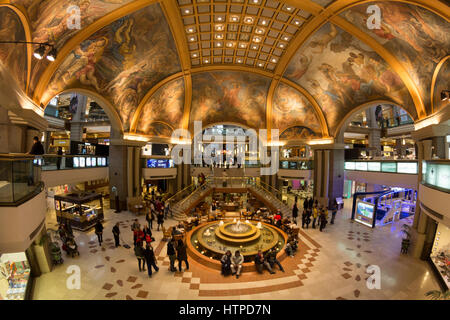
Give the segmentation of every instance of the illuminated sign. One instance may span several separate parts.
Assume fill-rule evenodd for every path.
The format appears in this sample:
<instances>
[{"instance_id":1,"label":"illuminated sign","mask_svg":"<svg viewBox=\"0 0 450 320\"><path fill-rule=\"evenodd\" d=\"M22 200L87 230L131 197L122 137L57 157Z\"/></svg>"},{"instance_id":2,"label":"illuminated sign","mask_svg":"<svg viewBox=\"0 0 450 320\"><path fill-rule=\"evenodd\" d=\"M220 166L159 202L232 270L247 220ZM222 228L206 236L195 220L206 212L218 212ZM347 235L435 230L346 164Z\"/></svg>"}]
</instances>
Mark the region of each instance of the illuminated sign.
<instances>
[{"instance_id":1,"label":"illuminated sign","mask_svg":"<svg viewBox=\"0 0 450 320\"><path fill-rule=\"evenodd\" d=\"M402 173L417 174L417 163L415 162L398 162L397 165L397 171L398 173Z\"/></svg>"},{"instance_id":2,"label":"illuminated sign","mask_svg":"<svg viewBox=\"0 0 450 320\"><path fill-rule=\"evenodd\" d=\"M389 172L396 173L397 171L397 166L395 162L382 162L381 164L381 168L382 172Z\"/></svg>"},{"instance_id":3,"label":"illuminated sign","mask_svg":"<svg viewBox=\"0 0 450 320\"><path fill-rule=\"evenodd\" d=\"M367 171L367 162L355 162L355 169L361 171Z\"/></svg>"},{"instance_id":4,"label":"illuminated sign","mask_svg":"<svg viewBox=\"0 0 450 320\"><path fill-rule=\"evenodd\" d=\"M173 166L173 160L165 159L147 159L147 168L172 168Z\"/></svg>"},{"instance_id":5,"label":"illuminated sign","mask_svg":"<svg viewBox=\"0 0 450 320\"><path fill-rule=\"evenodd\" d=\"M381 163L379 162L368 162L368 171L381 171Z\"/></svg>"},{"instance_id":6,"label":"illuminated sign","mask_svg":"<svg viewBox=\"0 0 450 320\"><path fill-rule=\"evenodd\" d=\"M345 162L345 169L348 170L355 170L355 162Z\"/></svg>"},{"instance_id":7,"label":"illuminated sign","mask_svg":"<svg viewBox=\"0 0 450 320\"><path fill-rule=\"evenodd\" d=\"M367 226L372 227L373 225L374 217L375 205L371 203L366 202L358 201L356 205L356 209L355 220L356 221Z\"/></svg>"}]
</instances>

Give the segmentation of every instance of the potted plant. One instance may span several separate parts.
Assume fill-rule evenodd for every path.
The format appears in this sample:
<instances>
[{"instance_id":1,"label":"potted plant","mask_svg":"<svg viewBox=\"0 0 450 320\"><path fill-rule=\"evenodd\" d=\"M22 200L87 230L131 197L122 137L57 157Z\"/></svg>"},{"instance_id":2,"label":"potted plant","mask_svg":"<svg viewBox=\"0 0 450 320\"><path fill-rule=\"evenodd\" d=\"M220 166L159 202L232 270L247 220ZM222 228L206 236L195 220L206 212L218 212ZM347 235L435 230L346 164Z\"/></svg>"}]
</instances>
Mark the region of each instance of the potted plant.
<instances>
[{"instance_id":1,"label":"potted plant","mask_svg":"<svg viewBox=\"0 0 450 320\"><path fill-rule=\"evenodd\" d=\"M402 240L401 249L401 253L407 254L410 244L411 234L411 226L408 225L403 223L401 232L402 232L404 236Z\"/></svg>"},{"instance_id":2,"label":"potted plant","mask_svg":"<svg viewBox=\"0 0 450 320\"><path fill-rule=\"evenodd\" d=\"M443 292L438 290L431 290L433 291L429 291L424 295L427 297L431 299L432 300L449 300L450 298L450 291Z\"/></svg>"}]
</instances>

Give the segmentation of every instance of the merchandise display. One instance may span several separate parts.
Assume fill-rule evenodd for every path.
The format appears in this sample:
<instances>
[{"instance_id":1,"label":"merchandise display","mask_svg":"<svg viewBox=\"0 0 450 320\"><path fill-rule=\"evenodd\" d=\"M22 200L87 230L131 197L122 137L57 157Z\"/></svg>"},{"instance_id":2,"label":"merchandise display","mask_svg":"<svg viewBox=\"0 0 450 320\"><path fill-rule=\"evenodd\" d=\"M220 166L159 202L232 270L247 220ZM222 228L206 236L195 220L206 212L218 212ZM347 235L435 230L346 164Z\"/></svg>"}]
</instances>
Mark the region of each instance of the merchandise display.
<instances>
[{"instance_id":1,"label":"merchandise display","mask_svg":"<svg viewBox=\"0 0 450 320\"><path fill-rule=\"evenodd\" d=\"M27 295L27 290L30 277L30 273L31 269L24 253L16 253L12 254L3 254L0 258L0 299L9 300L25 300Z\"/></svg>"}]
</instances>

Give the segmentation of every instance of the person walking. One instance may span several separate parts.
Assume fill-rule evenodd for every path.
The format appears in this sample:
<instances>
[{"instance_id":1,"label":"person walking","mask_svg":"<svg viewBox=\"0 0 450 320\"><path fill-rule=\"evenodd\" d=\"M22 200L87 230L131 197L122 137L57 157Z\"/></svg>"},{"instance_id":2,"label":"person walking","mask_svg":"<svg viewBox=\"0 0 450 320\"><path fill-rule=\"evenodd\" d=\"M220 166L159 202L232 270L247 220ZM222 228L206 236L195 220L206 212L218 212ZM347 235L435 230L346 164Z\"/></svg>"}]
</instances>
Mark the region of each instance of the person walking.
<instances>
[{"instance_id":1,"label":"person walking","mask_svg":"<svg viewBox=\"0 0 450 320\"><path fill-rule=\"evenodd\" d=\"M119 239L120 235L119 222L117 222L115 226L114 226L112 230L115 241L115 247L116 247L120 246L120 242Z\"/></svg>"},{"instance_id":2,"label":"person walking","mask_svg":"<svg viewBox=\"0 0 450 320\"><path fill-rule=\"evenodd\" d=\"M63 152L62 147L58 147L57 153L58 157L57 156L57 161L56 166L57 164L57 170L60 170L62 158Z\"/></svg>"},{"instance_id":3,"label":"person walking","mask_svg":"<svg viewBox=\"0 0 450 320\"><path fill-rule=\"evenodd\" d=\"M139 271L146 271L145 266L144 248L143 247L141 242L138 242L134 249L135 255L137 257L138 261ZM142 263L142 268L141 266Z\"/></svg>"},{"instance_id":4,"label":"person walking","mask_svg":"<svg viewBox=\"0 0 450 320\"><path fill-rule=\"evenodd\" d=\"M302 215L302 228L305 228L305 226L307 219L308 213L308 209L306 209L304 208Z\"/></svg>"},{"instance_id":5,"label":"person walking","mask_svg":"<svg viewBox=\"0 0 450 320\"><path fill-rule=\"evenodd\" d=\"M337 215L337 211L338 205L336 200L334 200L331 210L332 210L332 215L330 223L333 224L334 224L336 213Z\"/></svg>"},{"instance_id":6,"label":"person walking","mask_svg":"<svg viewBox=\"0 0 450 320\"><path fill-rule=\"evenodd\" d=\"M161 229L163 227L164 219L164 213L161 209L159 212L158 210L157 221L157 225L158 223L157 230L158 232L161 225Z\"/></svg>"},{"instance_id":7,"label":"person walking","mask_svg":"<svg viewBox=\"0 0 450 320\"><path fill-rule=\"evenodd\" d=\"M238 279L240 275L242 269L242 265L244 260L244 258L240 253L238 249L235 253L235 254L231 259L231 267L232 275L236 275L237 280Z\"/></svg>"},{"instance_id":8,"label":"person walking","mask_svg":"<svg viewBox=\"0 0 450 320\"><path fill-rule=\"evenodd\" d=\"M315 204L312 210L313 220L312 224L312 228L315 229L315 225L318 217L318 208Z\"/></svg>"},{"instance_id":9,"label":"person walking","mask_svg":"<svg viewBox=\"0 0 450 320\"><path fill-rule=\"evenodd\" d=\"M149 208L146 214L146 217L145 218L148 224L148 226L151 230L152 228L152 223L154 219L154 217L151 209Z\"/></svg>"},{"instance_id":10,"label":"person walking","mask_svg":"<svg viewBox=\"0 0 450 320\"><path fill-rule=\"evenodd\" d=\"M321 233L322 231L325 227L327 223L327 218L325 212L325 210L321 210L320 216L319 219L319 229Z\"/></svg>"},{"instance_id":11,"label":"person walking","mask_svg":"<svg viewBox=\"0 0 450 320\"><path fill-rule=\"evenodd\" d=\"M103 236L102 238L104 228L100 220L97 222L95 226L95 232L98 238L99 246L101 246L103 241Z\"/></svg>"},{"instance_id":12,"label":"person walking","mask_svg":"<svg viewBox=\"0 0 450 320\"><path fill-rule=\"evenodd\" d=\"M299 211L297 206L297 202L295 202L293 208L292 214L293 218L295 224L297 224L298 211Z\"/></svg>"},{"instance_id":13,"label":"person walking","mask_svg":"<svg viewBox=\"0 0 450 320\"><path fill-rule=\"evenodd\" d=\"M175 261L177 257L175 247L175 242L174 238L171 238L167 245L167 256L168 256L170 261L170 265L169 270L172 272L176 272L175 263Z\"/></svg>"},{"instance_id":14,"label":"person walking","mask_svg":"<svg viewBox=\"0 0 450 320\"><path fill-rule=\"evenodd\" d=\"M183 271L182 270L182 262L184 261L186 266L186 270L189 270L189 265L187 257L186 247L182 240L180 240L182 239L178 240L177 247L176 246L178 264L179 272Z\"/></svg>"},{"instance_id":15,"label":"person walking","mask_svg":"<svg viewBox=\"0 0 450 320\"><path fill-rule=\"evenodd\" d=\"M306 227L308 230L309 226L309 225L311 222L312 211L309 207L306 214Z\"/></svg>"},{"instance_id":16,"label":"person walking","mask_svg":"<svg viewBox=\"0 0 450 320\"><path fill-rule=\"evenodd\" d=\"M153 240L154 242L153 236L152 238L152 233L151 229L147 226L145 226L143 230L142 230L144 234L144 239L147 244L150 244Z\"/></svg>"},{"instance_id":17,"label":"person walking","mask_svg":"<svg viewBox=\"0 0 450 320\"><path fill-rule=\"evenodd\" d=\"M149 277L153 276L152 275L152 267L154 268L155 272L159 272L159 268L156 264L156 260L153 248L152 246L147 244L146 248L144 252L144 256L147 264L147 268Z\"/></svg>"}]
</instances>

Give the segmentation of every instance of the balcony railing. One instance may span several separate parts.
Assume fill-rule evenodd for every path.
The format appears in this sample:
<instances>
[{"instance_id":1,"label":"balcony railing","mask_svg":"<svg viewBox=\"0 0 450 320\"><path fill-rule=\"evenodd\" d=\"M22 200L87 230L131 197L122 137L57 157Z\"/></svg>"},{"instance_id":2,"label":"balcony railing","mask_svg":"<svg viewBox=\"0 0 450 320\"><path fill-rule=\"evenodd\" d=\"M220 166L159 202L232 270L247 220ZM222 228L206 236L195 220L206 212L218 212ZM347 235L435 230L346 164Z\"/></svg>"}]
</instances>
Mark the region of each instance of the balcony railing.
<instances>
[{"instance_id":1,"label":"balcony railing","mask_svg":"<svg viewBox=\"0 0 450 320\"><path fill-rule=\"evenodd\" d=\"M0 154L0 206L18 206L42 191L43 187L43 184L40 177L41 169L38 165L34 164L35 156L24 154Z\"/></svg>"},{"instance_id":2,"label":"balcony railing","mask_svg":"<svg viewBox=\"0 0 450 320\"><path fill-rule=\"evenodd\" d=\"M375 160L367 161L354 160L352 161L345 161L344 169L347 170L357 171L376 172L390 173L411 174L418 174L418 162L413 160L407 161L390 160L380 161Z\"/></svg>"},{"instance_id":3,"label":"balcony railing","mask_svg":"<svg viewBox=\"0 0 450 320\"><path fill-rule=\"evenodd\" d=\"M450 160L429 160L422 162L422 184L431 188L439 190L445 192L450 193Z\"/></svg>"},{"instance_id":4,"label":"balcony railing","mask_svg":"<svg viewBox=\"0 0 450 320\"><path fill-rule=\"evenodd\" d=\"M80 169L102 167L107 167L109 163L108 161L108 157L103 156L85 155L57 155L47 154L40 156L36 156L34 162L37 165L41 166L43 171L65 170Z\"/></svg>"}]
</instances>

